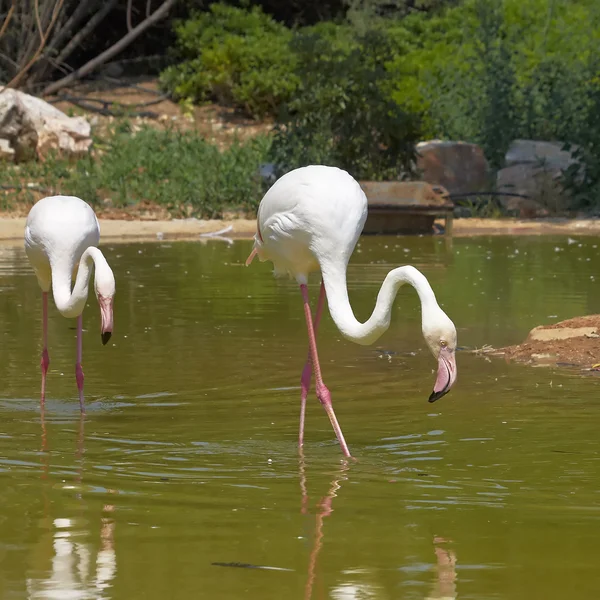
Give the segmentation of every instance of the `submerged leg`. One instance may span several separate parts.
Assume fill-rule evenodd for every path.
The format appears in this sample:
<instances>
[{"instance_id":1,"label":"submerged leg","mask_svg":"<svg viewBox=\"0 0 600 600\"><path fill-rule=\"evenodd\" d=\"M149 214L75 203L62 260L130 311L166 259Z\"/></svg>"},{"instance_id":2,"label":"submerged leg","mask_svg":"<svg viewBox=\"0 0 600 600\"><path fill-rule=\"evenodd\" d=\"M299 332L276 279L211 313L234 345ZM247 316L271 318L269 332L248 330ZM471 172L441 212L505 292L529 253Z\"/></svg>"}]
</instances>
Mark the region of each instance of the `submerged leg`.
<instances>
[{"instance_id":1,"label":"submerged leg","mask_svg":"<svg viewBox=\"0 0 600 600\"><path fill-rule=\"evenodd\" d=\"M75 373L76 371L76 378L79 395L80 408L82 413L85 413L83 389L84 383L84 375L81 362L82 362L82 315L79 315L77 323L77 359Z\"/></svg>"},{"instance_id":2,"label":"submerged leg","mask_svg":"<svg viewBox=\"0 0 600 600\"><path fill-rule=\"evenodd\" d=\"M301 377L301 409L299 435L299 446L303 445L305 415L306 401L310 387L312 372L312 367L310 347L309 345L308 356ZM317 306L313 325L315 338L316 339L317 332L323 309L325 296L325 290L324 283L321 282L320 292Z\"/></svg>"},{"instance_id":3,"label":"submerged leg","mask_svg":"<svg viewBox=\"0 0 600 600\"><path fill-rule=\"evenodd\" d=\"M245 266L249 266L252 262L257 254L257 249L255 248L253 248L245 263Z\"/></svg>"},{"instance_id":4,"label":"submerged leg","mask_svg":"<svg viewBox=\"0 0 600 600\"><path fill-rule=\"evenodd\" d=\"M48 292L42 292L42 314L43 342L43 349L40 362L42 375L41 392L41 404L43 405L45 401L46 377L50 361L47 346L48 313Z\"/></svg>"},{"instance_id":5,"label":"submerged leg","mask_svg":"<svg viewBox=\"0 0 600 600\"><path fill-rule=\"evenodd\" d=\"M307 324L311 359L315 375L315 383L317 396L327 413L341 447L343 454L347 457L351 456L334 412L332 405L331 396L329 391L323 382L319 363L312 319L309 302L307 285L302 283L300 287L303 296L305 316Z\"/></svg>"}]
</instances>

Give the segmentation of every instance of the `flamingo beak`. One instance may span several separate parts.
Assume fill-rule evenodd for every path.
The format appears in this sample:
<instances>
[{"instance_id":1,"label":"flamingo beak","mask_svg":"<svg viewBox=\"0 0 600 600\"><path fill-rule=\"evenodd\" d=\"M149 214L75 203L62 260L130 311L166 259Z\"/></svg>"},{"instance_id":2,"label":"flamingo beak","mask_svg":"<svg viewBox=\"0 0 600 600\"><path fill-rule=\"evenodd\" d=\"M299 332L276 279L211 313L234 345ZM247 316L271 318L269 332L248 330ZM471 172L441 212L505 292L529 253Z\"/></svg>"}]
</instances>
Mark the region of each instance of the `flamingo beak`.
<instances>
[{"instance_id":1,"label":"flamingo beak","mask_svg":"<svg viewBox=\"0 0 600 600\"><path fill-rule=\"evenodd\" d=\"M101 318L101 334L102 344L105 346L111 337L113 328L113 297L108 297L108 298L98 295L98 301L100 306Z\"/></svg>"},{"instance_id":2,"label":"flamingo beak","mask_svg":"<svg viewBox=\"0 0 600 600\"><path fill-rule=\"evenodd\" d=\"M449 391L456 380L457 376L457 370L454 351L451 352L447 347L443 347L440 351L438 359L438 368L437 375L433 390L429 398L429 402L432 403L441 398Z\"/></svg>"}]
</instances>

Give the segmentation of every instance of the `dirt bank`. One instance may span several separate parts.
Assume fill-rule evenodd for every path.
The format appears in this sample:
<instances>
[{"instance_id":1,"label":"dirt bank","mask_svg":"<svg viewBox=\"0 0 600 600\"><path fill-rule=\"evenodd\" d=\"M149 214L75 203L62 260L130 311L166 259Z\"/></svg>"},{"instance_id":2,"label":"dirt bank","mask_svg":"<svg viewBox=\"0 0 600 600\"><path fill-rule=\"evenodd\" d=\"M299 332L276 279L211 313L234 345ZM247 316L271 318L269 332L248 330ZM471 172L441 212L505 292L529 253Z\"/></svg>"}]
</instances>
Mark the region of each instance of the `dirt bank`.
<instances>
[{"instance_id":1,"label":"dirt bank","mask_svg":"<svg viewBox=\"0 0 600 600\"><path fill-rule=\"evenodd\" d=\"M101 234L103 242L132 241L149 241L198 239L201 234L213 233L228 229L223 235L235 238L251 238L256 230L256 221L247 219L213 220L186 219L182 220L149 220L137 221L118 219L100 219ZM0 218L0 242L8 243L12 241L20 243L23 238L26 217L6 218Z\"/></svg>"},{"instance_id":2,"label":"dirt bank","mask_svg":"<svg viewBox=\"0 0 600 600\"><path fill-rule=\"evenodd\" d=\"M167 220L146 215L139 219L115 210L114 214L101 214L100 220L103 241L158 241L168 239L197 239L200 234L213 233L231 227L225 236L237 238L251 238L257 229L255 219L237 218L233 215L223 220L179 219ZM453 233L454 237L466 237L482 235L573 235L600 235L600 219L556 220L480 219L455 219ZM16 216L0 216L0 242L22 239L25 222L25 215L21 213ZM443 228L443 221L439 221L439 226Z\"/></svg>"},{"instance_id":3,"label":"dirt bank","mask_svg":"<svg viewBox=\"0 0 600 600\"><path fill-rule=\"evenodd\" d=\"M538 366L554 366L577 367L586 371L600 372L600 315L589 315L570 319L549 325L542 325L531 330L526 340L521 344L498 349L487 348L480 352L488 355L501 356L508 360L514 360Z\"/></svg>"},{"instance_id":4,"label":"dirt bank","mask_svg":"<svg viewBox=\"0 0 600 600\"><path fill-rule=\"evenodd\" d=\"M575 219L557 218L523 219L510 218L496 219L464 218L466 219L454 219L453 235L457 237L464 236L489 235L559 235L563 234L600 235L600 219Z\"/></svg>"}]
</instances>

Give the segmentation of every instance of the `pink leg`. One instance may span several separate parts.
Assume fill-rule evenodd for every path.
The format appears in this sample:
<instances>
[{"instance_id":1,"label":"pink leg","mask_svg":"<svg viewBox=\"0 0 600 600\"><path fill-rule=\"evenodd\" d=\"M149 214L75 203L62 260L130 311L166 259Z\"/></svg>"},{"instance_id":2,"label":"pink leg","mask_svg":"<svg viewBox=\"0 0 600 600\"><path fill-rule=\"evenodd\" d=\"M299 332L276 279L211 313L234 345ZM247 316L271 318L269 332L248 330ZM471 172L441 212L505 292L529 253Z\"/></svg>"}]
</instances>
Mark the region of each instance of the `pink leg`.
<instances>
[{"instance_id":1,"label":"pink leg","mask_svg":"<svg viewBox=\"0 0 600 600\"><path fill-rule=\"evenodd\" d=\"M83 389L84 383L84 375L81 362L82 362L82 315L79 315L77 323L77 348L76 377L77 385L79 393L79 397L81 413L85 413Z\"/></svg>"},{"instance_id":2,"label":"pink leg","mask_svg":"<svg viewBox=\"0 0 600 600\"><path fill-rule=\"evenodd\" d=\"M43 345L43 349L40 362L42 374L41 395L41 404L43 408L45 401L46 377L50 362L47 347L48 312L48 292L42 292L42 309Z\"/></svg>"},{"instance_id":3,"label":"pink leg","mask_svg":"<svg viewBox=\"0 0 600 600\"><path fill-rule=\"evenodd\" d=\"M307 285L303 283L300 287L303 296L305 316L307 324L312 365L315 373L315 382L317 396L327 413L341 447L343 454L347 457L351 456L333 409L330 392L323 382L318 357L315 337L309 301Z\"/></svg>"},{"instance_id":4,"label":"pink leg","mask_svg":"<svg viewBox=\"0 0 600 600\"><path fill-rule=\"evenodd\" d=\"M299 447L303 445L305 415L306 401L310 387L312 372L312 368L310 347L309 347L307 359L301 377L301 410L300 417L299 440ZM317 333L320 320L321 319L325 296L325 288L323 282L321 282L320 292L314 320L314 333L316 338Z\"/></svg>"}]
</instances>

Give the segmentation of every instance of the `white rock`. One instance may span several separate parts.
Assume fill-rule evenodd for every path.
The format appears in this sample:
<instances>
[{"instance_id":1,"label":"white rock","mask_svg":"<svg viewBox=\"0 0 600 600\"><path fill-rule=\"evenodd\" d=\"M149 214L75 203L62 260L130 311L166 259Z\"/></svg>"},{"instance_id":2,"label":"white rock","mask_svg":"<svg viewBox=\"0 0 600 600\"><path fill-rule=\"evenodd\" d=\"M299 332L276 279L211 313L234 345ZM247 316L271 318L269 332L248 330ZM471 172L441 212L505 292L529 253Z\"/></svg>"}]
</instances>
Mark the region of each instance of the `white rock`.
<instances>
[{"instance_id":1,"label":"white rock","mask_svg":"<svg viewBox=\"0 0 600 600\"><path fill-rule=\"evenodd\" d=\"M25 160L34 156L43 157L50 151L54 150L65 156L79 156L88 152L92 141L90 136L91 126L84 117L69 117L55 107L41 99L16 90L0 88L0 140L4 140L13 151L15 161Z\"/></svg>"},{"instance_id":2,"label":"white rock","mask_svg":"<svg viewBox=\"0 0 600 600\"><path fill-rule=\"evenodd\" d=\"M500 199L506 209L519 211L522 216L539 216L547 207L551 210L563 210L566 199L565 192L561 184L562 172L577 162L573 154L578 146L572 145L570 151L563 150L564 143L560 142L531 140L513 140L505 156L506 167L497 172L497 191L509 192L528 196L527 199L504 197ZM579 177L583 174L580 168Z\"/></svg>"},{"instance_id":3,"label":"white rock","mask_svg":"<svg viewBox=\"0 0 600 600\"><path fill-rule=\"evenodd\" d=\"M9 141L5 139L0 139L0 160L14 161L15 151L10 145Z\"/></svg>"}]
</instances>

